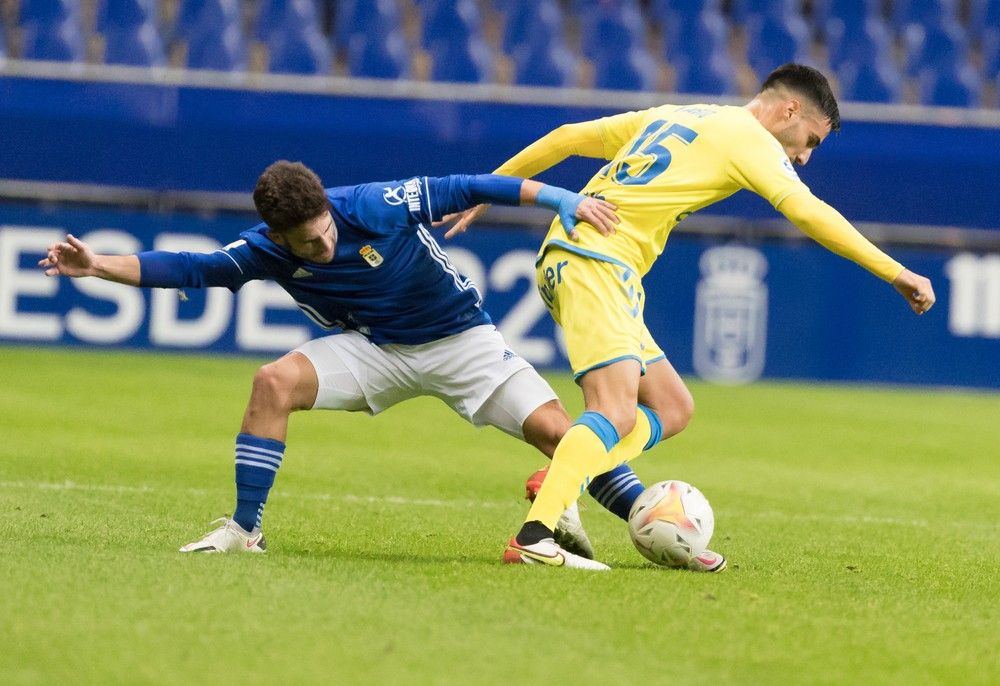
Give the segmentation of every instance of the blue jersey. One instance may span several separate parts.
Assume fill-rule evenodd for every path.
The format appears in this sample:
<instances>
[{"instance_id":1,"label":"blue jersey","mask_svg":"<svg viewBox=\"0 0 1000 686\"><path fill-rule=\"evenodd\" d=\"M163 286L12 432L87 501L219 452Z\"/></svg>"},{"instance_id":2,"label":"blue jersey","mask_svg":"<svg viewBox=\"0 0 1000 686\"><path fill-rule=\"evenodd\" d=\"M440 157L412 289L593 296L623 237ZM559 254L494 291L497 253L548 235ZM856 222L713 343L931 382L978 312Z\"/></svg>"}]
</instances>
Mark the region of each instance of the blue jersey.
<instances>
[{"instance_id":1,"label":"blue jersey","mask_svg":"<svg viewBox=\"0 0 1000 686\"><path fill-rule=\"evenodd\" d=\"M213 253L140 253L142 286L175 287L225 286L233 290L254 279L270 279L281 285L309 317L324 329L348 329L360 332L376 343L422 344L492 322L482 307L482 297L472 282L457 271L428 230L430 222L485 201L513 204L518 196L510 182L499 195L494 184L486 194L477 182L499 177L452 176L440 178L419 177L408 180L326 189L337 234L334 256L329 265L303 261L269 239L265 223L240 234L240 239Z\"/></svg>"}]
</instances>

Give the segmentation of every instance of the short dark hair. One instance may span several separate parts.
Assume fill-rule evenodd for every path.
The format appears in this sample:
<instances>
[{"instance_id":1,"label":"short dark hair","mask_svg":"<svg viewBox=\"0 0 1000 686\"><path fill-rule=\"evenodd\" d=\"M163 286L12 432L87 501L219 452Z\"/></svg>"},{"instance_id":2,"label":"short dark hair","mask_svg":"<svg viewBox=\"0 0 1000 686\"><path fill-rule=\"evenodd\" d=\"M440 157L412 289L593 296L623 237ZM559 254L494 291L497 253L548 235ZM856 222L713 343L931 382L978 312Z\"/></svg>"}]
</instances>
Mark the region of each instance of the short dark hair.
<instances>
[{"instance_id":1,"label":"short dark hair","mask_svg":"<svg viewBox=\"0 0 1000 686\"><path fill-rule=\"evenodd\" d=\"M330 206L322 184L318 176L302 163L280 160L267 167L258 179L253 195L255 206L262 219L273 231L282 232L300 226L324 213Z\"/></svg>"},{"instance_id":2,"label":"short dark hair","mask_svg":"<svg viewBox=\"0 0 1000 686\"><path fill-rule=\"evenodd\" d=\"M761 86L761 92L777 86L782 85L808 98L829 119L832 131L839 130L841 121L838 105L827 78L817 69L801 64L790 63L781 66L770 73Z\"/></svg>"}]
</instances>

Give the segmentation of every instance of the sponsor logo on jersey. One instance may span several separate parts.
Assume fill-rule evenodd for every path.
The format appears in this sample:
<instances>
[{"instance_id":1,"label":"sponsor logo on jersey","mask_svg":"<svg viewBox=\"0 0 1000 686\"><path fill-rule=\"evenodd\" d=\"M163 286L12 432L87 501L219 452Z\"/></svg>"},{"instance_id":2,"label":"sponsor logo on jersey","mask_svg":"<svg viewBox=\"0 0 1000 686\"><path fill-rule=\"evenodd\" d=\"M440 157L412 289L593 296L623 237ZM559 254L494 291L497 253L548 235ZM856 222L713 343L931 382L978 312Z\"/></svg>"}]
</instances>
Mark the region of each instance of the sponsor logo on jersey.
<instances>
[{"instance_id":1,"label":"sponsor logo on jersey","mask_svg":"<svg viewBox=\"0 0 1000 686\"><path fill-rule=\"evenodd\" d=\"M301 267L300 267L292 274L292 278L304 278L311 277L312 273Z\"/></svg>"},{"instance_id":2,"label":"sponsor logo on jersey","mask_svg":"<svg viewBox=\"0 0 1000 686\"><path fill-rule=\"evenodd\" d=\"M368 262L371 267L377 268L382 264L384 260L380 253L370 245L366 245L359 249L360 256Z\"/></svg>"},{"instance_id":3,"label":"sponsor logo on jersey","mask_svg":"<svg viewBox=\"0 0 1000 686\"><path fill-rule=\"evenodd\" d=\"M413 213L419 213L420 209L420 201L421 191L419 178L414 178L404 182L404 185L393 187L384 187L383 198L387 204L395 206L406 203L409 211Z\"/></svg>"},{"instance_id":4,"label":"sponsor logo on jersey","mask_svg":"<svg viewBox=\"0 0 1000 686\"><path fill-rule=\"evenodd\" d=\"M508 349L505 349L502 358L503 361L508 361L518 356L512 351Z\"/></svg>"}]
</instances>

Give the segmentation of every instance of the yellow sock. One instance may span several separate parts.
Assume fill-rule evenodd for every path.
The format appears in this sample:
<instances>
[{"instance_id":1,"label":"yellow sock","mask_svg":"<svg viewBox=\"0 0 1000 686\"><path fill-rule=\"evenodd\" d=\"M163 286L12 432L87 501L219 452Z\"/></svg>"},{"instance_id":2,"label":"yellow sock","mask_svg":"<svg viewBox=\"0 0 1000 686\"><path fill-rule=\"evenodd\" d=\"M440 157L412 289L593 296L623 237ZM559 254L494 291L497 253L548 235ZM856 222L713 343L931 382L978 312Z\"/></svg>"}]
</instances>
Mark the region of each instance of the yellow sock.
<instances>
[{"instance_id":1,"label":"yellow sock","mask_svg":"<svg viewBox=\"0 0 1000 686\"><path fill-rule=\"evenodd\" d=\"M544 482L535 499L525 521L538 521L553 531L558 519L570 504L580 497L590 478L607 470L618 464L610 455L604 443L590 427L582 424L574 424L559 442Z\"/></svg>"},{"instance_id":2,"label":"yellow sock","mask_svg":"<svg viewBox=\"0 0 1000 686\"><path fill-rule=\"evenodd\" d=\"M619 442L609 453L609 458L616 460L609 469L633 459L645 450L653 431L649 418L642 409L637 409L636 423L632 431L623 438ZM598 475L592 474L590 479Z\"/></svg>"},{"instance_id":3,"label":"yellow sock","mask_svg":"<svg viewBox=\"0 0 1000 686\"><path fill-rule=\"evenodd\" d=\"M636 424L632 431L608 450L607 444L611 439L606 435L600 438L592 427L581 423L574 424L559 442L543 485L539 491L525 521L539 521L553 531L559 518L568 506L580 497L591 479L637 456L648 447L652 436L658 441L661 433L658 419L653 414L652 421L645 408L637 408Z\"/></svg>"}]
</instances>

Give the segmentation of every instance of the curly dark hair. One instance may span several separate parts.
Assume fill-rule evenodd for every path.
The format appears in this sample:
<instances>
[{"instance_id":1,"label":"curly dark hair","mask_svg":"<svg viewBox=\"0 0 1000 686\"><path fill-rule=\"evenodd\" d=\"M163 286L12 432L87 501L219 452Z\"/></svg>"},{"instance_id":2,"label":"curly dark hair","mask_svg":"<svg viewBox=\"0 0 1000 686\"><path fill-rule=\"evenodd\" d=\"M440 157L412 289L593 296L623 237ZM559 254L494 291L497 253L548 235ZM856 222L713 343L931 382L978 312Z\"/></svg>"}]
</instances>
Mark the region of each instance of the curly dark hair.
<instances>
[{"instance_id":1,"label":"curly dark hair","mask_svg":"<svg viewBox=\"0 0 1000 686\"><path fill-rule=\"evenodd\" d=\"M827 79L819 70L802 64L789 63L779 67L768 75L761 87L761 92L778 85L782 85L808 98L830 121L831 130L835 131L839 130L841 122L838 104Z\"/></svg>"},{"instance_id":2,"label":"curly dark hair","mask_svg":"<svg viewBox=\"0 0 1000 686\"><path fill-rule=\"evenodd\" d=\"M324 213L330 205L319 177L310 169L300 162L290 162L286 160L280 160L267 167L258 179L253 195L254 202L259 215L270 228L279 233L300 226Z\"/></svg>"}]
</instances>

